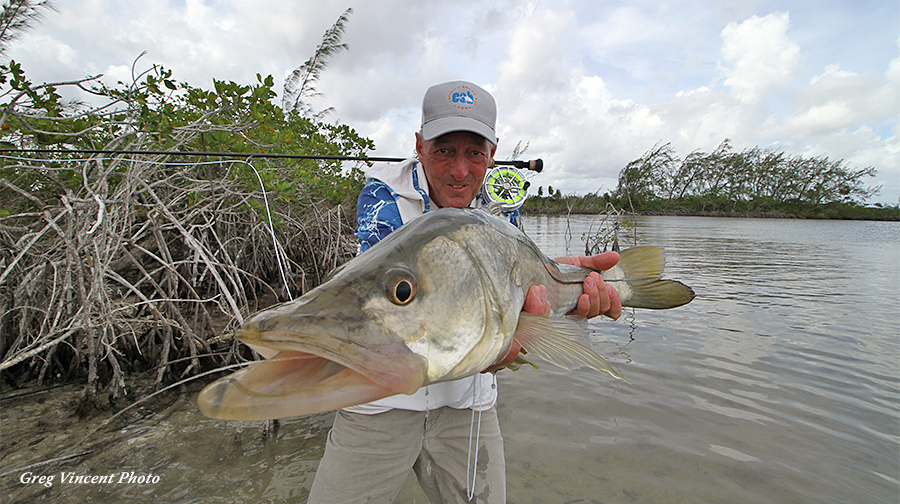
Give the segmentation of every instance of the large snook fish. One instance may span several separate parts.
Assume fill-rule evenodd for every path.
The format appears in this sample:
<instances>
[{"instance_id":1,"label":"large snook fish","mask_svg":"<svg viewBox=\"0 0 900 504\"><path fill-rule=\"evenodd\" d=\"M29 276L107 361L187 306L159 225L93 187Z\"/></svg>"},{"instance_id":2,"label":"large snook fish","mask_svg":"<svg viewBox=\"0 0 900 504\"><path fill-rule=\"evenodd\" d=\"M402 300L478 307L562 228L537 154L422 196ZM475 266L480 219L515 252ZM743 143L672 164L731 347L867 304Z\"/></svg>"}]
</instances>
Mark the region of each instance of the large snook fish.
<instances>
[{"instance_id":1,"label":"large snook fish","mask_svg":"<svg viewBox=\"0 0 900 504\"><path fill-rule=\"evenodd\" d=\"M569 369L587 366L622 377L592 350L585 330L571 317L563 316L575 307L589 269L556 263L544 255L528 237L508 222L482 211L443 208L420 216L338 269L330 280L297 299L250 316L237 333L238 339L268 357L207 386L198 397L200 408L207 416L224 419L261 420L325 412L400 394L412 394L422 386L478 374L509 352L515 339L527 352ZM676 307L689 302L695 294L680 282L660 279L665 260L661 247L636 247L622 252L618 265L601 273L606 283L614 286L624 306L656 309ZM554 313L549 318L521 313L527 291L533 285L544 285Z\"/></svg>"}]
</instances>

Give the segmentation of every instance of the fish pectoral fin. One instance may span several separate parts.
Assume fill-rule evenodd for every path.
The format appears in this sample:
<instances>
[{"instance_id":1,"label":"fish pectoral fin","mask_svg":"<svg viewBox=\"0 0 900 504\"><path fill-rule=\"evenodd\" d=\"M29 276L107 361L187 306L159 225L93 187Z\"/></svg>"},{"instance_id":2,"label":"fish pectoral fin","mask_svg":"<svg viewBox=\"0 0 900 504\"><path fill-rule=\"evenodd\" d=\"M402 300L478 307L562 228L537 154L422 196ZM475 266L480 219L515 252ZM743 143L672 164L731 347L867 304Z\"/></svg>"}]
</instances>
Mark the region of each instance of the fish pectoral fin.
<instances>
[{"instance_id":1,"label":"fish pectoral fin","mask_svg":"<svg viewBox=\"0 0 900 504\"><path fill-rule=\"evenodd\" d=\"M535 369L539 369L539 366L535 363L521 354L518 354L514 360L506 364L504 367L513 371L517 371L524 365L530 365Z\"/></svg>"},{"instance_id":2,"label":"fish pectoral fin","mask_svg":"<svg viewBox=\"0 0 900 504\"><path fill-rule=\"evenodd\" d=\"M625 379L599 355L590 348L590 341L586 332L577 322L569 318L548 317L523 313L519 317L518 324L513 337L528 353L536 355L553 364L568 370L572 370L582 367L589 367L598 371L605 372L618 379Z\"/></svg>"}]
</instances>

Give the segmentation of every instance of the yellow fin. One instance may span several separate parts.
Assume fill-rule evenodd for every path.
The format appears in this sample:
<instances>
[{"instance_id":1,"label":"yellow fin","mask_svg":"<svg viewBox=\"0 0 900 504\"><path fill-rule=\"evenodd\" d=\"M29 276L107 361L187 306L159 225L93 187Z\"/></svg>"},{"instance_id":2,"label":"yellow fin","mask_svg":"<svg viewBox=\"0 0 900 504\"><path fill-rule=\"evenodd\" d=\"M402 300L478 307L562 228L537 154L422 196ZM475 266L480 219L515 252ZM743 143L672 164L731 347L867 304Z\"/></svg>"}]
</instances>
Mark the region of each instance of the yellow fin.
<instances>
[{"instance_id":1,"label":"yellow fin","mask_svg":"<svg viewBox=\"0 0 900 504\"><path fill-rule=\"evenodd\" d=\"M601 357L590 348L590 341L586 332L577 322L568 318L548 317L522 313L519 317L518 324L513 337L528 353L536 355L561 368L572 370L582 367L589 367L598 371L605 372L618 379L625 379Z\"/></svg>"},{"instance_id":2,"label":"yellow fin","mask_svg":"<svg viewBox=\"0 0 900 504\"><path fill-rule=\"evenodd\" d=\"M624 271L625 276L635 281L650 281L658 279L662 274L665 264L665 255L663 247L645 246L637 246L619 252L620 256L618 264Z\"/></svg>"},{"instance_id":3,"label":"yellow fin","mask_svg":"<svg viewBox=\"0 0 900 504\"><path fill-rule=\"evenodd\" d=\"M611 285L619 292L623 305L629 307L653 309L666 309L683 305L691 301L695 295L691 288L677 281L660 279L665 265L664 250L660 247L640 246L621 251L619 263L612 269L602 273L605 282Z\"/></svg>"},{"instance_id":4,"label":"yellow fin","mask_svg":"<svg viewBox=\"0 0 900 504\"><path fill-rule=\"evenodd\" d=\"M518 354L514 360L506 364L504 367L513 371L518 371L522 366L527 364L531 366L535 369L539 369L539 366L532 361L525 357L521 354Z\"/></svg>"}]
</instances>

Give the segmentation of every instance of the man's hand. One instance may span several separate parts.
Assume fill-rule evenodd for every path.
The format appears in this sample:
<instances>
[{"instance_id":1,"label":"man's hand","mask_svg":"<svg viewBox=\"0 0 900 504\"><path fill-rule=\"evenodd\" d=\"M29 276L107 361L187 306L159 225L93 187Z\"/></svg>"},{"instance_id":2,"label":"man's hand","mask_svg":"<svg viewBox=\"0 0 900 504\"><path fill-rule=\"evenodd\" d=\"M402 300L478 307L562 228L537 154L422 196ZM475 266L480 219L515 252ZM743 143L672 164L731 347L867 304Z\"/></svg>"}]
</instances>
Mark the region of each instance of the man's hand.
<instances>
[{"instance_id":1,"label":"man's hand","mask_svg":"<svg viewBox=\"0 0 900 504\"><path fill-rule=\"evenodd\" d=\"M592 272L586 279L583 285L583 293L579 298L576 308L568 313L585 318L592 318L600 315L604 315L616 320L621 314L622 305L617 293L613 287L605 284L599 273ZM555 259L558 263L570 264L600 271L612 268L619 260L618 252L607 252L601 254L590 256L562 257Z\"/></svg>"}]
</instances>

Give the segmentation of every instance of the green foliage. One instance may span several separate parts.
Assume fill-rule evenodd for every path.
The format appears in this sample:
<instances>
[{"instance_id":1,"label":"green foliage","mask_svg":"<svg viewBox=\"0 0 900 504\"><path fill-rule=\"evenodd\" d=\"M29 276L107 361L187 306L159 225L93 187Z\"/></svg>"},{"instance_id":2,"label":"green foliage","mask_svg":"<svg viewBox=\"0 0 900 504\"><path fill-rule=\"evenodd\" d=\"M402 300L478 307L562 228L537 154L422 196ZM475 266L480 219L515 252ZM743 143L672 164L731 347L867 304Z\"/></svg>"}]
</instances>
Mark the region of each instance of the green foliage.
<instances>
[{"instance_id":1,"label":"green foliage","mask_svg":"<svg viewBox=\"0 0 900 504\"><path fill-rule=\"evenodd\" d=\"M848 168L843 161L832 161L825 157L805 158L758 148L748 149L739 153L733 151L728 139L711 153L695 151L683 159L679 158L670 144L659 144L621 170L616 191L605 195L563 196L551 187L545 197L541 188L526 200L521 212L553 214L579 213L592 214L603 213L608 204L637 213L726 216L761 216L889 220L900 220L899 207L865 206L864 201L879 192L880 187L866 187L864 181L877 173L873 167L855 170Z\"/></svg>"},{"instance_id":2,"label":"green foliage","mask_svg":"<svg viewBox=\"0 0 900 504\"><path fill-rule=\"evenodd\" d=\"M681 160L669 144L656 145L640 158L628 164L620 173L617 187L612 196L614 203L640 212L685 213L712 215L798 215L814 217L842 215L848 218L856 218L860 215L882 215L890 218L891 214L875 210L860 212L866 200L879 193L880 187L866 187L864 181L877 173L873 167L854 170L846 166L842 160L832 161L825 156L806 158L756 147L739 153L733 150L728 138L712 153L695 151Z\"/></svg>"},{"instance_id":3,"label":"green foliage","mask_svg":"<svg viewBox=\"0 0 900 504\"><path fill-rule=\"evenodd\" d=\"M200 151L313 155L345 155L362 156L374 147L371 141L361 137L350 126L318 122L292 111L286 115L272 101L274 78L257 75L257 82L251 85L215 80L211 91L175 81L170 70L155 65L143 74L138 82L113 86L93 85L93 92L110 100L107 105L93 109L63 103L54 84L32 85L19 64L14 61L0 67L0 109L2 113L1 145L10 148L116 149L124 147L149 151ZM362 183L361 171L355 167L345 169L339 161L304 161L267 162L263 167L265 188L283 202L340 204L357 193ZM16 161L4 160L0 165L0 176L43 201L60 189L73 190L83 182L80 170L66 167L65 161L82 157L74 153L52 155L58 168L51 171L23 170ZM223 162L219 167L196 166L192 177L198 179L229 177L245 180L247 191L259 190L258 178L247 165L231 165L228 169ZM107 184L115 185L122 177L111 172ZM47 154L31 154L25 157L41 158L46 163ZM160 176L166 176L166 170L160 165ZM28 206L28 201L18 198L19 203Z\"/></svg>"},{"instance_id":4,"label":"green foliage","mask_svg":"<svg viewBox=\"0 0 900 504\"><path fill-rule=\"evenodd\" d=\"M559 190L556 190L548 196L533 195L528 197L521 209L522 214L595 214L603 212L613 200L608 194L601 196L593 193L582 196L569 195L563 196Z\"/></svg>"},{"instance_id":5,"label":"green foliage","mask_svg":"<svg viewBox=\"0 0 900 504\"><path fill-rule=\"evenodd\" d=\"M689 197L725 197L731 201L748 201L761 198L768 198L776 202L798 201L819 204L835 202L862 202L879 192L880 188L864 187L863 180L876 174L873 167L856 170L847 169L843 161L831 161L826 157L803 158L756 147L739 153L734 152L727 138L713 153L695 152L680 160L669 144L655 146L642 157L628 164L621 172L615 195L641 205L655 201L676 202Z\"/></svg>"},{"instance_id":6,"label":"green foliage","mask_svg":"<svg viewBox=\"0 0 900 504\"><path fill-rule=\"evenodd\" d=\"M38 380L60 368L87 374L85 400L93 401L102 383L98 369L105 365L111 378L111 401L124 390L124 363L152 359L151 365L191 356L184 373L199 369L198 351L212 351L205 338L221 331L210 312L219 310L237 319L249 312L258 292L301 292L356 251L347 236L348 214L363 183L360 168L343 166L340 162L253 157L260 154L365 156L374 144L346 125L323 123L272 104L274 78L257 75L256 83L244 84L215 80L210 90L177 81L170 70L154 65L131 82L105 86L90 78L71 83L33 84L16 61L0 65L0 244L0 354L3 375ZM64 86L88 87L106 102L94 107L64 101L59 90ZM28 359L30 348L54 349L63 334L72 350L61 363ZM184 157L175 154L183 151L246 153L242 159ZM40 318L31 314L31 306L43 306ZM170 367L162 365L156 378L160 382ZM49 149L44 152L11 152L15 149Z\"/></svg>"}]
</instances>

